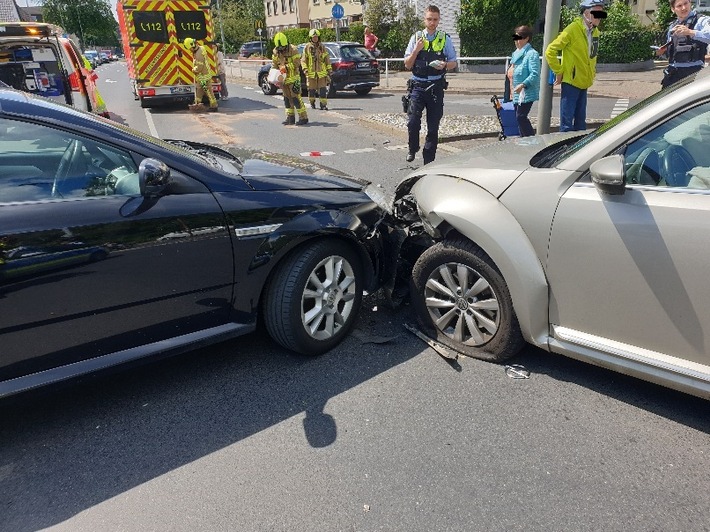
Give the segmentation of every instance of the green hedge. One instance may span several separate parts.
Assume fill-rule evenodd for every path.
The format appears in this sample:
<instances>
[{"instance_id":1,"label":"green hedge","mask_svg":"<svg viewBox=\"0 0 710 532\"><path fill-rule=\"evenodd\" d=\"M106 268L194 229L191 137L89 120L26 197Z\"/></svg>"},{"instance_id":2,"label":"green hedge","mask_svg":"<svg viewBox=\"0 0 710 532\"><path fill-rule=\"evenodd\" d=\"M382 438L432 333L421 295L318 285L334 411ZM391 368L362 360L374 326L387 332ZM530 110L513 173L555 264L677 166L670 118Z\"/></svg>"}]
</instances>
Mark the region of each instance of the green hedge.
<instances>
[{"instance_id":1,"label":"green hedge","mask_svg":"<svg viewBox=\"0 0 710 532\"><path fill-rule=\"evenodd\" d=\"M601 34L599 46L598 63L629 63L645 61L653 57L653 51L650 47L654 41L654 35L652 31L606 31Z\"/></svg>"}]
</instances>

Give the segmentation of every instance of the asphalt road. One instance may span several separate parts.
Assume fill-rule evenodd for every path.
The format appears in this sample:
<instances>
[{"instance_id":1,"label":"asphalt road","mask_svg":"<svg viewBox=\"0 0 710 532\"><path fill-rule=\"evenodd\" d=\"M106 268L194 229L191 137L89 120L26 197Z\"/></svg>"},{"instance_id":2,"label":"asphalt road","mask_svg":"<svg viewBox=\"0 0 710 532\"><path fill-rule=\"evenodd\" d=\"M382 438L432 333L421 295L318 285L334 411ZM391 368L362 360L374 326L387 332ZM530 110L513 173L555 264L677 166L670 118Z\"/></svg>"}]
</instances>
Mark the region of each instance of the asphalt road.
<instances>
[{"instance_id":1,"label":"asphalt road","mask_svg":"<svg viewBox=\"0 0 710 532\"><path fill-rule=\"evenodd\" d=\"M23 396L2 403L0 425L0 530L18 532L41 529L75 531L115 530L168 531L531 531L706 531L710 529L710 412L708 402L530 347L512 361L530 370L529 379L511 379L502 367L467 358L451 366L402 326L413 321L409 307L392 310L375 294L367 297L356 330L337 350L314 359L292 355L272 343L263 331L223 344L67 388ZM180 112L149 113L160 136L214 139L226 132L240 144L272 142L274 150L292 155L303 148L300 129L283 132L279 102L256 95L243 98L237 90L223 113L196 116ZM319 141L354 146L387 138L356 120L339 119L334 127L308 127L305 133ZM137 103L108 89L104 90L110 108L127 122L143 130L149 120ZM382 150L352 158L374 174L394 174L402 155ZM330 156L334 166L352 168L345 154ZM257 125L257 132L242 132L249 122Z\"/></svg>"}]
</instances>

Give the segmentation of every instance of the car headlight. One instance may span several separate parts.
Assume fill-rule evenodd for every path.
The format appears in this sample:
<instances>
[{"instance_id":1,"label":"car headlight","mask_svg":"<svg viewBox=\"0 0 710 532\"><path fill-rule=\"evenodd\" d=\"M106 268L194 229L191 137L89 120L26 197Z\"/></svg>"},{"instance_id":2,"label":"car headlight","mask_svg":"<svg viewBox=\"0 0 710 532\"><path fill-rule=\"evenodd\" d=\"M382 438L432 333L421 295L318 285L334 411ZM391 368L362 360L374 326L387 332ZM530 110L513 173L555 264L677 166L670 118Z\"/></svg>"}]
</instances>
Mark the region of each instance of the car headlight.
<instances>
[{"instance_id":1,"label":"car headlight","mask_svg":"<svg viewBox=\"0 0 710 532\"><path fill-rule=\"evenodd\" d=\"M370 199L381 207L382 209L391 214L391 209L388 202L383 190L378 186L374 184L370 184L365 188L365 192Z\"/></svg>"}]
</instances>

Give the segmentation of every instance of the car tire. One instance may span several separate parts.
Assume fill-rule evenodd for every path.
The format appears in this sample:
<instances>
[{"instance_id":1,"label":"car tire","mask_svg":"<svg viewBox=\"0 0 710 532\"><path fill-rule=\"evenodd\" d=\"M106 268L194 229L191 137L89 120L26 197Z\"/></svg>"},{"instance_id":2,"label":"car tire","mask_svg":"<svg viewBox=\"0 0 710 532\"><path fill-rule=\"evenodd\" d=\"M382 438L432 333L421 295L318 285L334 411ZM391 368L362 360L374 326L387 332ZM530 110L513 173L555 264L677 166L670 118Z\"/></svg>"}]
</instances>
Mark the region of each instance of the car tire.
<instances>
[{"instance_id":1,"label":"car tire","mask_svg":"<svg viewBox=\"0 0 710 532\"><path fill-rule=\"evenodd\" d=\"M524 345L524 341L506 282L492 260L479 247L464 239L437 243L425 251L417 261L413 269L411 283L411 299L422 329L443 344L465 355L493 362L502 362L517 354ZM475 293L471 293L475 286Z\"/></svg>"},{"instance_id":2,"label":"car tire","mask_svg":"<svg viewBox=\"0 0 710 532\"><path fill-rule=\"evenodd\" d=\"M361 305L364 282L361 263L356 253L345 242L334 240L321 240L295 251L279 265L273 274L265 290L263 315L267 330L272 338L283 347L305 355L314 356L327 352L341 342L354 326Z\"/></svg>"},{"instance_id":3,"label":"car tire","mask_svg":"<svg viewBox=\"0 0 710 532\"><path fill-rule=\"evenodd\" d=\"M372 89L371 87L367 87L369 88L355 89L356 94L360 96L364 96L370 93Z\"/></svg>"},{"instance_id":4,"label":"car tire","mask_svg":"<svg viewBox=\"0 0 710 532\"><path fill-rule=\"evenodd\" d=\"M273 85L267 81L267 75L265 74L260 77L259 84L263 93L266 95L274 95L277 91L277 87Z\"/></svg>"}]
</instances>

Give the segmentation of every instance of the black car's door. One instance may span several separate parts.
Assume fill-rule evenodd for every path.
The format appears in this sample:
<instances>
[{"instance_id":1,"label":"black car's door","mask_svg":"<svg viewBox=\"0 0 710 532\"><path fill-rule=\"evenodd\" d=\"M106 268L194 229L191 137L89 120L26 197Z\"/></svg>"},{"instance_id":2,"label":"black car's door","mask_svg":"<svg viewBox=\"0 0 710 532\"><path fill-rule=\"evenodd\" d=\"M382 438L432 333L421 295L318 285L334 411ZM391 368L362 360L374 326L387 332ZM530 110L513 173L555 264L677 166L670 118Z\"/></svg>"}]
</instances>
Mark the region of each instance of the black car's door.
<instances>
[{"instance_id":1,"label":"black car's door","mask_svg":"<svg viewBox=\"0 0 710 532\"><path fill-rule=\"evenodd\" d=\"M136 157L107 143L41 125L0 118L0 380L162 341L183 335L223 324L228 320L232 294L233 262L230 239L220 207L204 185L184 175L177 175L183 185L179 191L148 202L138 195Z\"/></svg>"}]
</instances>

